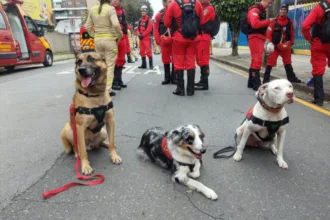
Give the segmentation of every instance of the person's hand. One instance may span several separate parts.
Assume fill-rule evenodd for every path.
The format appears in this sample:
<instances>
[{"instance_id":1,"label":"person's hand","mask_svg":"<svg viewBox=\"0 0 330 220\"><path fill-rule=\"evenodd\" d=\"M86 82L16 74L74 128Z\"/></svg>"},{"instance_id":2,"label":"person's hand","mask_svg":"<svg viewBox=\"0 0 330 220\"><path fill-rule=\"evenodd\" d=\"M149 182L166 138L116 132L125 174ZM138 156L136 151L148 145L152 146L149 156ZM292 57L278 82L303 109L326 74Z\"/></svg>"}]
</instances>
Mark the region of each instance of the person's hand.
<instances>
[{"instance_id":1,"label":"person's hand","mask_svg":"<svg viewBox=\"0 0 330 220\"><path fill-rule=\"evenodd\" d=\"M275 18L269 18L270 23L271 22L275 21Z\"/></svg>"},{"instance_id":2,"label":"person's hand","mask_svg":"<svg viewBox=\"0 0 330 220\"><path fill-rule=\"evenodd\" d=\"M141 41L143 39L143 35L141 34L138 36Z\"/></svg>"}]
</instances>

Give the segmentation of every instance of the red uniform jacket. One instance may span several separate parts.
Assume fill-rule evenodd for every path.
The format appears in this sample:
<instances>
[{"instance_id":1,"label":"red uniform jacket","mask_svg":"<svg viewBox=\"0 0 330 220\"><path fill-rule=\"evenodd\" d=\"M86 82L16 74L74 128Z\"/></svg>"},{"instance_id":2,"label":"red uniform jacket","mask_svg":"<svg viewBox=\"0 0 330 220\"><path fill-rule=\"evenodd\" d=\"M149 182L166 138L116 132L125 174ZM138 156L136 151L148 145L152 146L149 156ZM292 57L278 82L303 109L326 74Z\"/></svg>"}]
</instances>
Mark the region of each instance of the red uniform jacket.
<instances>
[{"instance_id":1,"label":"red uniform jacket","mask_svg":"<svg viewBox=\"0 0 330 220\"><path fill-rule=\"evenodd\" d=\"M307 41L310 41L312 38L312 36L310 32L311 28L314 23L319 24L321 24L322 23L325 16L325 12L324 11L321 7L322 6L318 5L314 7L304 21L302 25L302 33L304 37ZM330 3L330 0L327 1ZM318 38L315 39L319 40Z\"/></svg>"},{"instance_id":2,"label":"red uniform jacket","mask_svg":"<svg viewBox=\"0 0 330 220\"><path fill-rule=\"evenodd\" d=\"M201 23L201 25L203 25L210 21L213 21L215 18L215 12L214 7L209 3L211 2L207 1L201 4L203 8L203 19ZM208 34L202 33L204 34L200 35L200 40L211 40L211 36Z\"/></svg>"},{"instance_id":3,"label":"red uniform jacket","mask_svg":"<svg viewBox=\"0 0 330 220\"><path fill-rule=\"evenodd\" d=\"M162 13L164 13L164 9L161 10L161 11L157 13L155 17L154 30L154 34L155 40L157 45L160 45L160 41L161 42L159 30L160 24L162 17Z\"/></svg>"},{"instance_id":4,"label":"red uniform jacket","mask_svg":"<svg viewBox=\"0 0 330 220\"><path fill-rule=\"evenodd\" d=\"M151 20L148 16L148 15L144 16L143 16L140 21L138 25L137 32L138 35L142 34L143 38L148 37L150 34L152 30L153 24L152 18ZM148 26L146 27L147 20L149 20L148 22Z\"/></svg>"},{"instance_id":5,"label":"red uniform jacket","mask_svg":"<svg viewBox=\"0 0 330 220\"><path fill-rule=\"evenodd\" d=\"M115 8L118 19L121 26L121 28L124 34L127 34L127 29L126 14L125 10L120 5L116 7L113 5L111 5Z\"/></svg>"},{"instance_id":6,"label":"red uniform jacket","mask_svg":"<svg viewBox=\"0 0 330 220\"><path fill-rule=\"evenodd\" d=\"M179 32L181 28L181 23L182 11L179 5L176 1L172 1L165 12L164 17L164 23L166 27L171 28L172 28L172 18L175 18L176 22L178 26L179 31L174 31L176 32L173 35L173 39L179 41L195 41L198 39L196 38L193 40L189 39L185 39L181 34L180 32ZM200 19L200 22L201 24L204 18L203 9L201 3L197 0L196 0L195 9L195 11L197 15ZM187 3L190 1L188 0L184 0L185 3Z\"/></svg>"},{"instance_id":7,"label":"red uniform jacket","mask_svg":"<svg viewBox=\"0 0 330 220\"><path fill-rule=\"evenodd\" d=\"M278 16L277 19L277 23L282 26L284 26L281 31L284 40L281 42L284 43L286 42L286 30L285 30L287 23L288 25L289 20L287 16L281 17L283 16ZM272 36L276 22L276 21L273 22L269 24L266 34L266 38L271 42L273 41ZM290 31L290 37L291 45L295 44L294 43L294 32L293 23L291 20Z\"/></svg>"},{"instance_id":8,"label":"red uniform jacket","mask_svg":"<svg viewBox=\"0 0 330 220\"><path fill-rule=\"evenodd\" d=\"M266 19L267 20L260 20L259 13L262 12L266 12L266 8L264 8L261 4L262 3L257 3L255 4L260 4L261 7L260 8L262 9L260 12L258 8L252 8L248 13L248 24L254 29L266 28L270 23L270 20ZM264 39L265 39L265 35L259 34L252 34L248 36L250 37L249 38L257 35L258 36Z\"/></svg>"}]
</instances>

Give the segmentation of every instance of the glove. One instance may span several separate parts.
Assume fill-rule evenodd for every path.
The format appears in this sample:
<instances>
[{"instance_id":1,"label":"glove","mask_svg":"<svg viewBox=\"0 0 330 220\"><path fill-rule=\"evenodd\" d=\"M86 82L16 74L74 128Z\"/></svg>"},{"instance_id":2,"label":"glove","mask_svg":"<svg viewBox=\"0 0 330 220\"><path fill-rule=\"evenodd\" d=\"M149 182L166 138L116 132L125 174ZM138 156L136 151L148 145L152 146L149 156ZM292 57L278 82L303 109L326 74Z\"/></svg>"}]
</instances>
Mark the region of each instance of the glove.
<instances>
[{"instance_id":1,"label":"glove","mask_svg":"<svg viewBox=\"0 0 330 220\"><path fill-rule=\"evenodd\" d=\"M143 39L143 35L141 34L138 36L141 41Z\"/></svg>"}]
</instances>

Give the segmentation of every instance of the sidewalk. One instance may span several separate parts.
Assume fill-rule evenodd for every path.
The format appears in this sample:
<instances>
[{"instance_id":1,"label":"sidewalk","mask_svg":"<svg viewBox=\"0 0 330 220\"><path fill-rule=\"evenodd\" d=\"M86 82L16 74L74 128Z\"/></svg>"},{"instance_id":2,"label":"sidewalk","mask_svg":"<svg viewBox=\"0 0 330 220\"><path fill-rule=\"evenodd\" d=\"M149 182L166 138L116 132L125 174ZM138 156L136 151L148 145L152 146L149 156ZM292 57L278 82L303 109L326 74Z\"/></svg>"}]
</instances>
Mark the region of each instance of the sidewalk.
<instances>
[{"instance_id":1,"label":"sidewalk","mask_svg":"<svg viewBox=\"0 0 330 220\"><path fill-rule=\"evenodd\" d=\"M243 70L248 74L248 71L250 64L251 59L249 50L239 50L239 56L234 57L230 55L232 50L231 48L213 48L213 54L210 58L217 61L234 67ZM299 79L303 81L302 83L294 83L294 88L298 90L313 94L313 87L308 87L305 83L311 76L312 67L310 63L310 56L301 55L297 55L293 54L292 57L292 64L294 71ZM284 78L286 79L286 76L283 64L281 58L279 57L276 67L273 67L271 74L271 79ZM328 67L325 74L323 78L324 82L325 100L330 100L330 71ZM261 75L262 77L265 68L262 66Z\"/></svg>"},{"instance_id":2,"label":"sidewalk","mask_svg":"<svg viewBox=\"0 0 330 220\"><path fill-rule=\"evenodd\" d=\"M71 59L74 59L74 54L66 53L62 53L64 54L54 54L54 58L53 61L59 61Z\"/></svg>"}]
</instances>

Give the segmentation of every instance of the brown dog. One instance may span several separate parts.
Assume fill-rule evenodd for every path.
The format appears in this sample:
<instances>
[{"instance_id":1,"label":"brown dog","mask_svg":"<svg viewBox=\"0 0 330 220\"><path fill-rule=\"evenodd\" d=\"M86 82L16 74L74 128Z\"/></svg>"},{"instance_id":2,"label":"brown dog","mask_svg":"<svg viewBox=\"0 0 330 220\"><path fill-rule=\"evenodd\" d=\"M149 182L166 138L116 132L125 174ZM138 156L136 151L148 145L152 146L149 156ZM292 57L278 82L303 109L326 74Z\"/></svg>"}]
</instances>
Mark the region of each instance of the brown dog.
<instances>
[{"instance_id":1,"label":"brown dog","mask_svg":"<svg viewBox=\"0 0 330 220\"><path fill-rule=\"evenodd\" d=\"M104 56L101 54L90 52L91 53L76 54L76 61L75 72L76 78L75 85L76 91L73 97L73 103L76 109L75 118L76 122L78 145L79 157L80 155L82 173L89 176L93 171L93 170L89 163L87 152L88 150L102 146L108 148L110 152L110 157L113 163L120 164L122 160L117 153L114 141L114 132L115 124L114 111L110 95L106 90L107 74L107 67ZM74 148L73 132L71 125L72 117L69 122L66 123L61 133L61 137L65 152L70 153ZM105 143L107 136L110 142L111 143ZM75 156L77 156L78 152L75 152ZM106 130L104 127L106 124Z\"/></svg>"}]
</instances>

